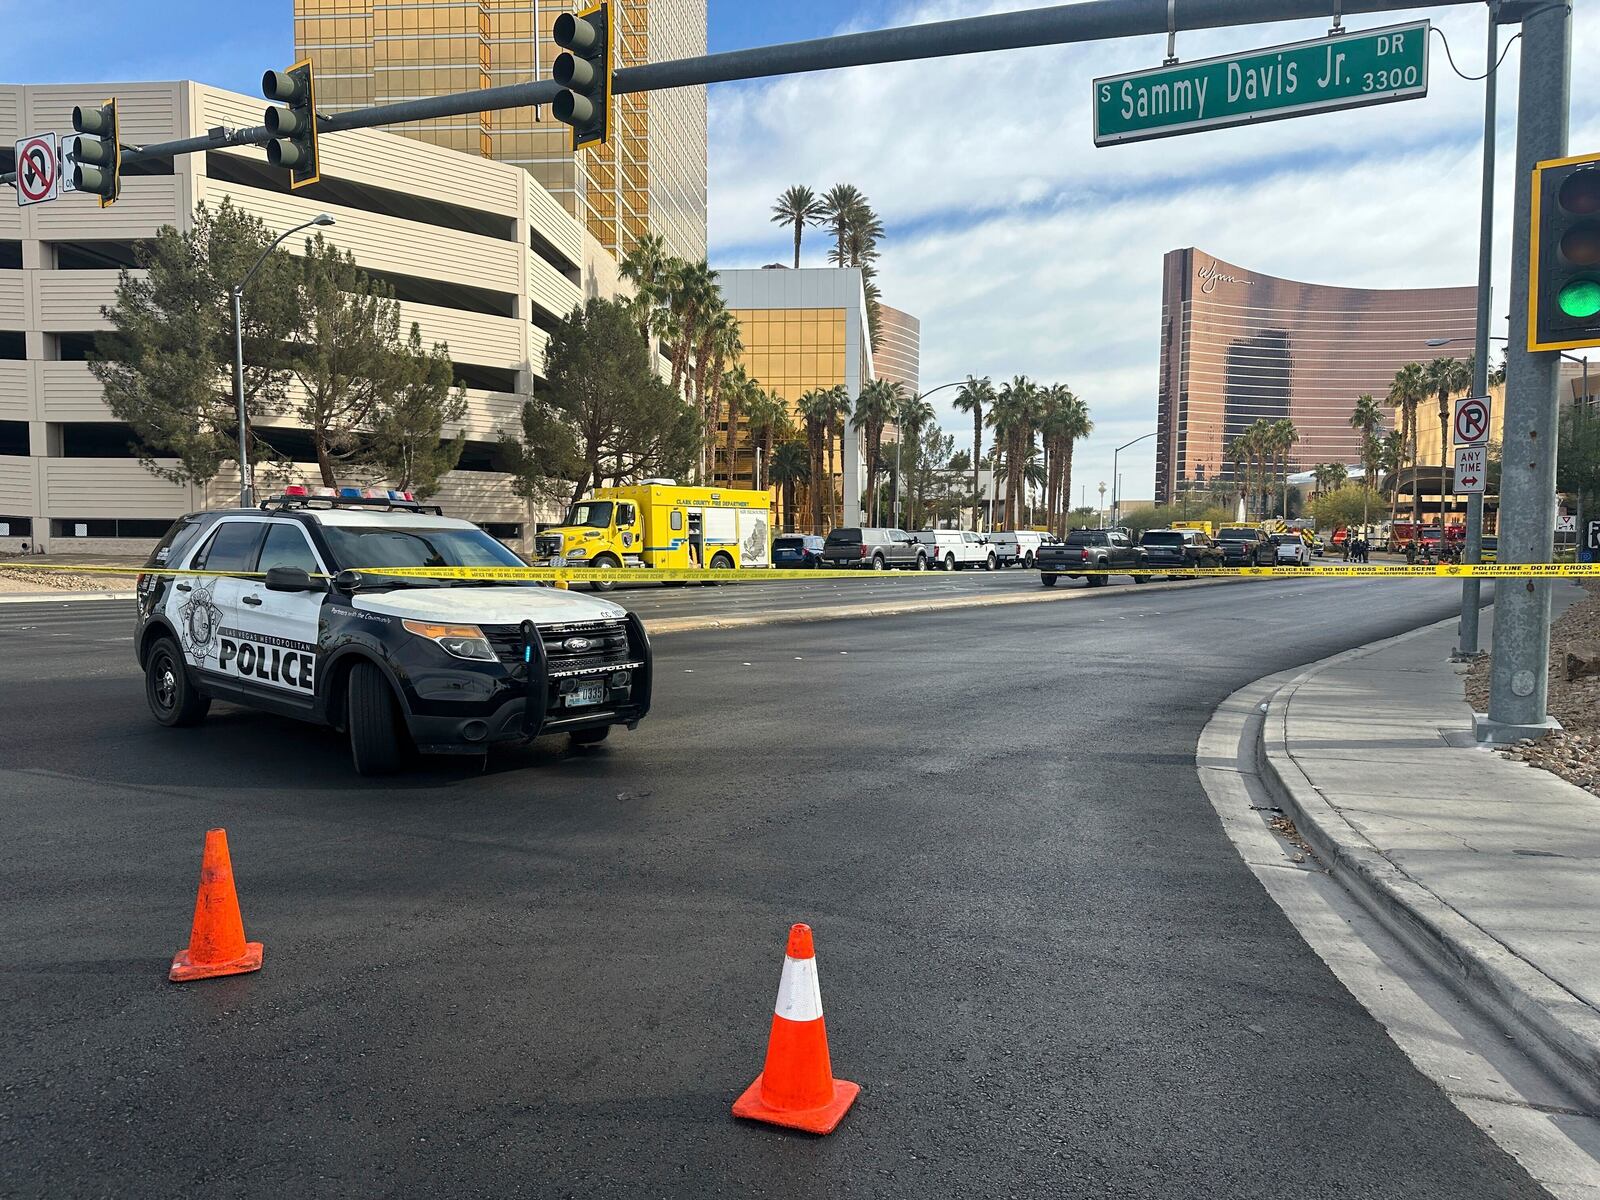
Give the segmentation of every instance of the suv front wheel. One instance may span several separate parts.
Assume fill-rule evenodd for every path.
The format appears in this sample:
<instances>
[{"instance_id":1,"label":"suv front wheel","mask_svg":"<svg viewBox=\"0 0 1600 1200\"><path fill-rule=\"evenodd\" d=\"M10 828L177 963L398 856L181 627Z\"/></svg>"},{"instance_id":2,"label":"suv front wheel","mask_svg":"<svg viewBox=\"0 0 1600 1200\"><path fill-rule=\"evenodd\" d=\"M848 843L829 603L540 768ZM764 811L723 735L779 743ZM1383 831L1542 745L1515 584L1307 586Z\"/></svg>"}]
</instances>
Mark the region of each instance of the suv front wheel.
<instances>
[{"instance_id":1,"label":"suv front wheel","mask_svg":"<svg viewBox=\"0 0 1600 1200\"><path fill-rule=\"evenodd\" d=\"M400 767L405 743L394 694L380 668L371 662L358 662L352 669L347 686L347 722L354 766L360 775L369 776L391 773Z\"/></svg>"},{"instance_id":2,"label":"suv front wheel","mask_svg":"<svg viewBox=\"0 0 1600 1200\"><path fill-rule=\"evenodd\" d=\"M211 700L196 691L189 678L180 651L171 638L162 637L153 646L146 664L146 691L148 704L156 720L166 727L182 727L197 724L207 715Z\"/></svg>"}]
</instances>

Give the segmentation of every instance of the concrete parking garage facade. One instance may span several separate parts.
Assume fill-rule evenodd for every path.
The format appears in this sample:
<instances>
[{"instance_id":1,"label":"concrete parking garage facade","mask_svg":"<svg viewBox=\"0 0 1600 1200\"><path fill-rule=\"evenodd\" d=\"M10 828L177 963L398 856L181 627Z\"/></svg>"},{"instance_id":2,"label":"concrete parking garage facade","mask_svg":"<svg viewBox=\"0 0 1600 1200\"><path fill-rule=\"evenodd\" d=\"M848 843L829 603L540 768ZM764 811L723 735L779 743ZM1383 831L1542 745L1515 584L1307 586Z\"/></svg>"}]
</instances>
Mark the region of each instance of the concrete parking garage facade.
<instances>
[{"instance_id":1,"label":"concrete parking garage facade","mask_svg":"<svg viewBox=\"0 0 1600 1200\"><path fill-rule=\"evenodd\" d=\"M281 232L327 211L337 222L325 236L395 288L404 326L416 321L425 342L446 342L469 405L465 420L445 433L467 435L461 468L447 474L435 499L451 514L479 522L517 549L528 549L535 515L493 464L499 432L518 428L521 406L542 373L549 329L588 296L616 293L616 261L523 169L372 130L324 137L321 184L293 193L256 147L183 156L165 173L127 175L118 203L102 211L89 196L72 195L28 208L0 207L0 553L30 548L127 553L150 547L173 516L230 502L239 489L234 466L204 486L174 484L145 468L129 448L133 433L112 416L86 360L97 334L111 327L102 314L137 243L168 225L186 229L197 204L229 201ZM125 143L147 143L260 123L264 101L190 82L0 87L0 146L29 133L70 130L72 105L117 96ZM293 445L304 438L292 414L261 420L264 437ZM314 465L300 460L293 473L306 482L319 482Z\"/></svg>"}]
</instances>

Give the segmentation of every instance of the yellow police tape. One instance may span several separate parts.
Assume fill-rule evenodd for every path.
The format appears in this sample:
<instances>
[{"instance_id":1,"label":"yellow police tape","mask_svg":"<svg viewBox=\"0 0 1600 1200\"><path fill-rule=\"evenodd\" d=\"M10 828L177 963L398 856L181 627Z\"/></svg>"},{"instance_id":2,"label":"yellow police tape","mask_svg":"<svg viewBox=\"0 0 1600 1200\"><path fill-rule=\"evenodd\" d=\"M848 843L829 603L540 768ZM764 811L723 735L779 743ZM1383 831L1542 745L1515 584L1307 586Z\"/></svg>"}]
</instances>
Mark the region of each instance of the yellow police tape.
<instances>
[{"instance_id":1,"label":"yellow police tape","mask_svg":"<svg viewBox=\"0 0 1600 1200\"><path fill-rule=\"evenodd\" d=\"M689 582L738 583L856 578L919 578L921 572L896 570L877 572L854 569L743 569L735 570L648 568L509 567L505 566L441 567L359 567L363 574L449 580L569 582ZM1148 575L1187 578L1274 577L1279 578L1459 578L1463 579L1600 578L1600 563L1474 564L1404 565L1400 564L1340 564L1287 567L1164 567L1150 571ZM0 568L68 572L78 574L263 577L263 572L230 572L166 568L40 563L0 560ZM1071 567L1052 574L1068 577L1132 574L1125 570Z\"/></svg>"}]
</instances>

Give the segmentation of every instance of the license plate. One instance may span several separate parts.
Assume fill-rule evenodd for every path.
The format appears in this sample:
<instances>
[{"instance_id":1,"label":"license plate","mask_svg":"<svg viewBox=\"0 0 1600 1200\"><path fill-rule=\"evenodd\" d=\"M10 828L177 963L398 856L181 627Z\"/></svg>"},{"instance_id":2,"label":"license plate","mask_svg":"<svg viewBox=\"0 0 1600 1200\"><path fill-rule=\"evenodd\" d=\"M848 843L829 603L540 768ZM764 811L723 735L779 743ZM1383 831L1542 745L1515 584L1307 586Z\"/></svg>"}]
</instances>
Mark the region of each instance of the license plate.
<instances>
[{"instance_id":1,"label":"license plate","mask_svg":"<svg viewBox=\"0 0 1600 1200\"><path fill-rule=\"evenodd\" d=\"M574 690L565 695L565 706L570 708L604 703L606 686L603 680L579 683Z\"/></svg>"}]
</instances>

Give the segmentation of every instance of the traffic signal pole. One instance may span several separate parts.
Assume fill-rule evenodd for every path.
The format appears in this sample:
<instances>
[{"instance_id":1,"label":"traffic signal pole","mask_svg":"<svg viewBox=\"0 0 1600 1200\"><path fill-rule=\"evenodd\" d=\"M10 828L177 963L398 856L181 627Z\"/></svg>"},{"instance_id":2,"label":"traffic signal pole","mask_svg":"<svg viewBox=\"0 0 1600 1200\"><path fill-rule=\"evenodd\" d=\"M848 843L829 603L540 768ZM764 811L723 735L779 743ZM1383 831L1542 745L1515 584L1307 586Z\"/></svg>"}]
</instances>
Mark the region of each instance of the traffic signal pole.
<instances>
[{"instance_id":1,"label":"traffic signal pole","mask_svg":"<svg viewBox=\"0 0 1600 1200\"><path fill-rule=\"evenodd\" d=\"M1488 396L1488 387L1492 285L1492 256L1498 71L1495 67L1498 51L1499 0L1490 0L1487 16L1487 33L1484 129L1482 139L1482 181L1475 350L1472 395ZM1462 608L1458 634L1457 657L1469 661L1479 653L1481 581L1474 578L1463 581ZM1483 493L1469 494L1464 561L1472 565L1481 562L1483 527Z\"/></svg>"},{"instance_id":2,"label":"traffic signal pole","mask_svg":"<svg viewBox=\"0 0 1600 1200\"><path fill-rule=\"evenodd\" d=\"M1563 3L1532 8L1523 18L1510 287L1510 316L1500 498L1498 562L1522 564L1543 563L1552 559L1556 508L1555 481L1560 353L1528 351L1533 174L1536 163L1566 155L1570 72L1570 9ZM1551 609L1550 580L1523 579L1498 583L1495 595L1489 712L1478 724L1479 740L1502 742L1542 733L1553 726L1546 710Z\"/></svg>"}]
</instances>

